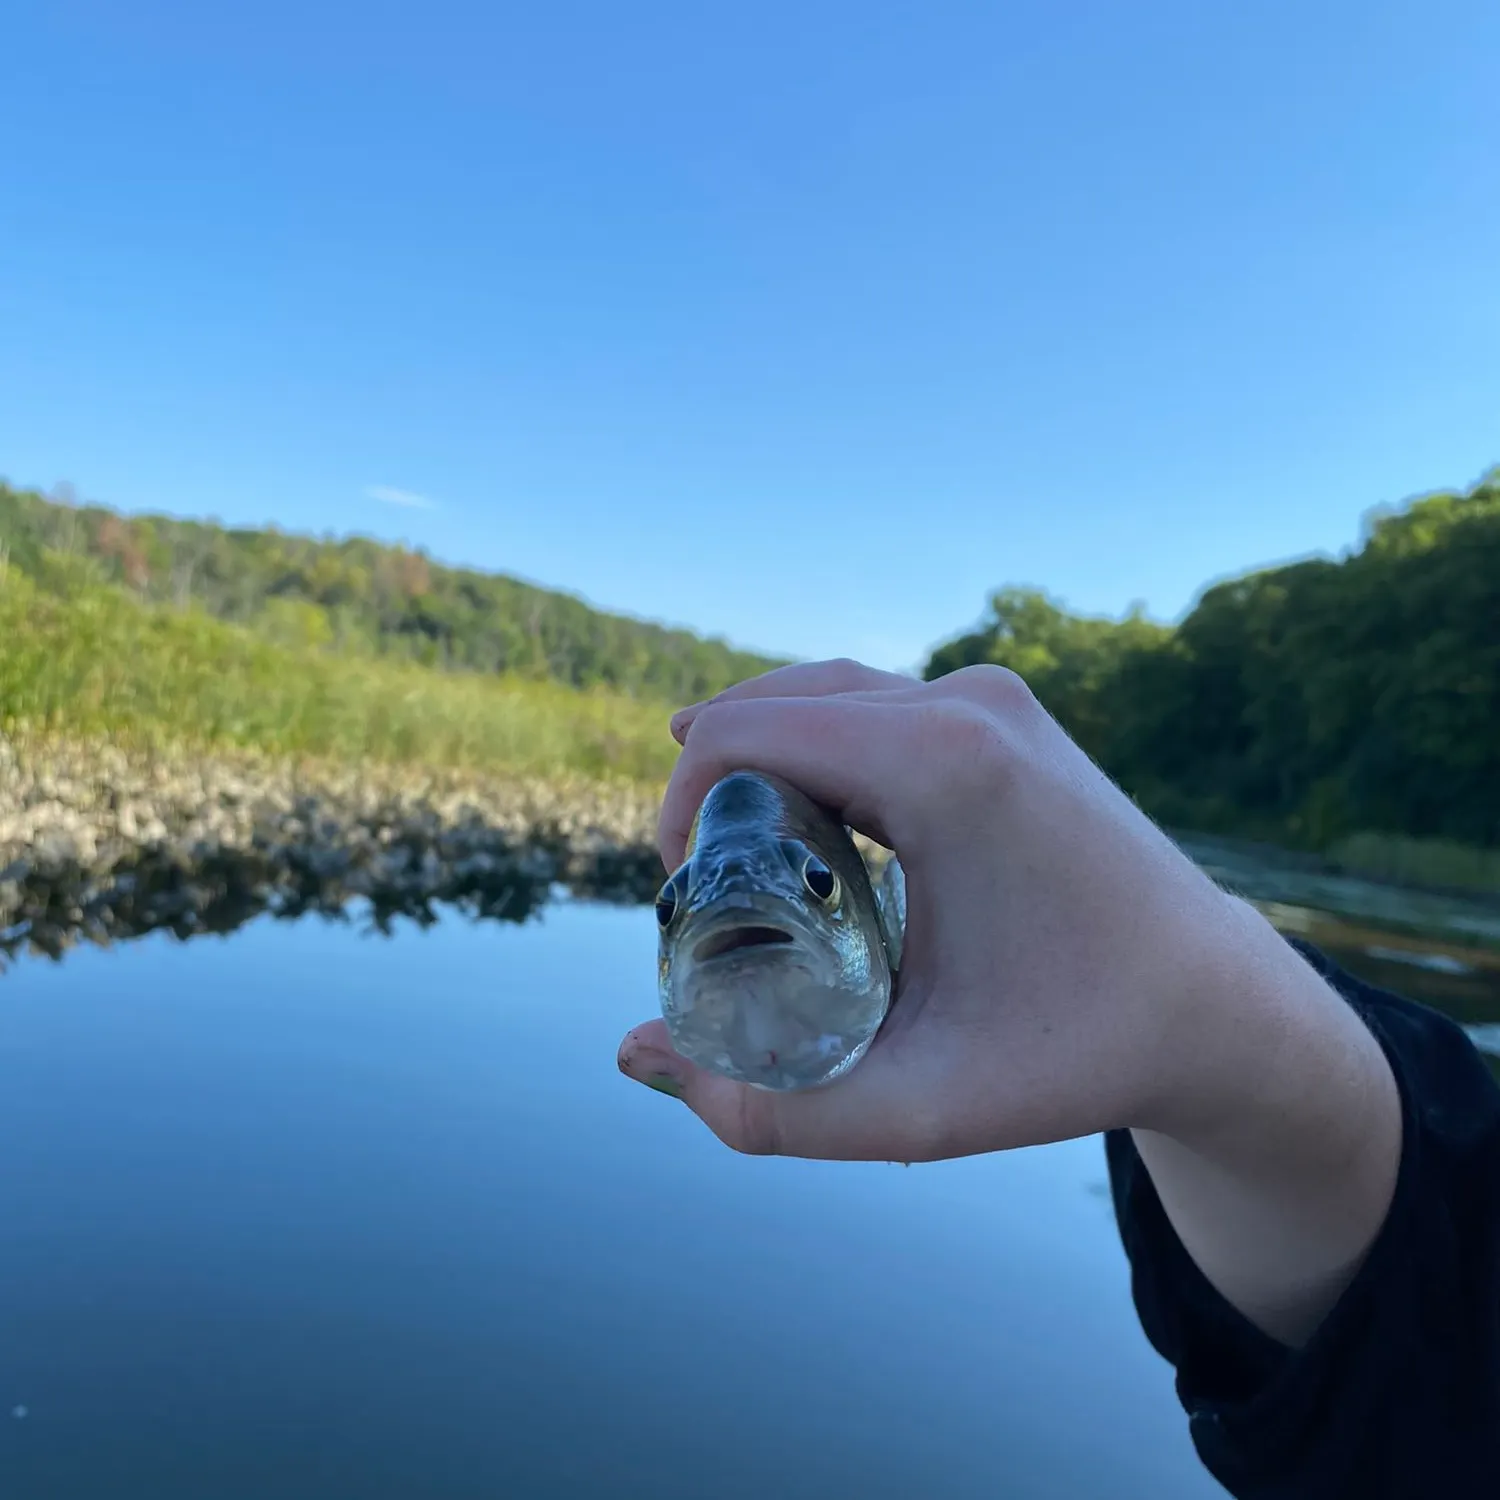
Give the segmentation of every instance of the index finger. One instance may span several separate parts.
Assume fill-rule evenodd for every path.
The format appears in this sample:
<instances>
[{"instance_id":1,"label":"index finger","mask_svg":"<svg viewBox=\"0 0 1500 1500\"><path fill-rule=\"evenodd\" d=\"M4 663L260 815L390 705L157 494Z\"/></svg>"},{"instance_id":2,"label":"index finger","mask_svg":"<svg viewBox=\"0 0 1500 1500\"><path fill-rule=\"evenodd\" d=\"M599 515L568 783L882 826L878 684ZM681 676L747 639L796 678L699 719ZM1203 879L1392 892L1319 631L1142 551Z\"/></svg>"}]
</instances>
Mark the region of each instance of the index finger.
<instances>
[{"instance_id":1,"label":"index finger","mask_svg":"<svg viewBox=\"0 0 1500 1500\"><path fill-rule=\"evenodd\" d=\"M816 697L855 691L872 691L908 688L917 685L917 679L871 667L848 657L820 661L796 663L774 669L744 680L699 703L683 708L673 715L669 726L674 736L681 744L695 719L708 705L754 698Z\"/></svg>"},{"instance_id":2,"label":"index finger","mask_svg":"<svg viewBox=\"0 0 1500 1500\"><path fill-rule=\"evenodd\" d=\"M903 690L818 697L767 697L717 701L705 706L693 722L664 794L657 836L664 864L672 870L683 860L688 831L705 796L720 778L737 769L758 770L781 776L840 816L844 822L891 847L892 793L900 794L915 761L907 745L912 733L910 715L902 712L917 684L905 683Z\"/></svg>"}]
</instances>

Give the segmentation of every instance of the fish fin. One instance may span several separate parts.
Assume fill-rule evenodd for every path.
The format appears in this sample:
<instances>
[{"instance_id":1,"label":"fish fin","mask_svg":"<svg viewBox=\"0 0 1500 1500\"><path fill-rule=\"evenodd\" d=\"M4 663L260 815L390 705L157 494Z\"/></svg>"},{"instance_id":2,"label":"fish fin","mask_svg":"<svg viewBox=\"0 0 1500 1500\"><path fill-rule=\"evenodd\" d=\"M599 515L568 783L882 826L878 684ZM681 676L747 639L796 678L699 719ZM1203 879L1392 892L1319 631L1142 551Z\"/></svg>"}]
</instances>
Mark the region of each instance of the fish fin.
<instances>
[{"instance_id":1,"label":"fish fin","mask_svg":"<svg viewBox=\"0 0 1500 1500\"><path fill-rule=\"evenodd\" d=\"M907 896L904 870L894 852L886 860L880 874L875 893L877 909L893 980L901 965L907 916Z\"/></svg>"}]
</instances>

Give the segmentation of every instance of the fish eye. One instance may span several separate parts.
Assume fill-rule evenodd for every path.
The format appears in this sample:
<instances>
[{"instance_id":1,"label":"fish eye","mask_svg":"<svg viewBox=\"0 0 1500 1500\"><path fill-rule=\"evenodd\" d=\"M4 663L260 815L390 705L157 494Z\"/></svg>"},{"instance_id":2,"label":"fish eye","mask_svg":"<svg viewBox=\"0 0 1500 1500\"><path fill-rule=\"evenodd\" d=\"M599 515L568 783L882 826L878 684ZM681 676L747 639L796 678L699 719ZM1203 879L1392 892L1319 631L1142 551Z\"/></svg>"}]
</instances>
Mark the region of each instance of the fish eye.
<instances>
[{"instance_id":1,"label":"fish eye","mask_svg":"<svg viewBox=\"0 0 1500 1500\"><path fill-rule=\"evenodd\" d=\"M829 866L818 855L810 854L804 864L802 871L804 882L811 893L819 900L826 903L832 901L838 888L837 878Z\"/></svg>"},{"instance_id":2,"label":"fish eye","mask_svg":"<svg viewBox=\"0 0 1500 1500\"><path fill-rule=\"evenodd\" d=\"M668 880L657 895L655 903L655 912L659 926L664 929L671 924L677 910L678 900L674 881Z\"/></svg>"}]
</instances>

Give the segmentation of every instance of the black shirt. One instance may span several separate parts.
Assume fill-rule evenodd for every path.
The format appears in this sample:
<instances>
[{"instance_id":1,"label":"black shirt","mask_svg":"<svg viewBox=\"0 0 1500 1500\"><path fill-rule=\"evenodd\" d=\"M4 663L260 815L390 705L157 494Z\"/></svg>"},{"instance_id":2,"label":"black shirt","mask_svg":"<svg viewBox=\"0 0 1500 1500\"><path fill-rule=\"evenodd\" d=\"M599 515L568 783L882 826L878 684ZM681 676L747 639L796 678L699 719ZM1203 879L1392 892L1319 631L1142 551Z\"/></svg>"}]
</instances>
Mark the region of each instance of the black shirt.
<instances>
[{"instance_id":1,"label":"black shirt","mask_svg":"<svg viewBox=\"0 0 1500 1500\"><path fill-rule=\"evenodd\" d=\"M1360 1272L1309 1342L1293 1351L1258 1330L1224 1300L1196 1267L1172 1229L1128 1131L1105 1136L1115 1211L1131 1270L1136 1310L1151 1345L1176 1368L1176 1385L1198 1454L1210 1473L1238 1500L1500 1500L1500 1089L1462 1028L1436 1011L1356 980L1306 944L1293 942L1364 1020L1385 1049L1403 1098L1404 1152L1390 1212Z\"/></svg>"}]
</instances>

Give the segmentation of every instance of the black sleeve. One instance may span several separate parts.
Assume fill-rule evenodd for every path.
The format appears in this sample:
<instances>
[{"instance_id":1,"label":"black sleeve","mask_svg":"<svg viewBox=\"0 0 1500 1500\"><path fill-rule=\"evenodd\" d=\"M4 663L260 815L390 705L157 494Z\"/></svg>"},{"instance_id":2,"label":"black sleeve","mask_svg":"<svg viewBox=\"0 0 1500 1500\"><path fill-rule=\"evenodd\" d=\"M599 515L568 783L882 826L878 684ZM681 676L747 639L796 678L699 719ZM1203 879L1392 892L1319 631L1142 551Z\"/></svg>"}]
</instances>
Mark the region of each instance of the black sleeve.
<instances>
[{"instance_id":1,"label":"black sleeve","mask_svg":"<svg viewBox=\"0 0 1500 1500\"><path fill-rule=\"evenodd\" d=\"M1363 984L1302 942L1293 943L1369 1025L1393 1067L1403 1102L1404 1144L1393 1203L1372 1250L1352 1284L1306 1345L1293 1351L1256 1329L1217 1293L1187 1254L1169 1222L1128 1132L1110 1132L1106 1144L1116 1218L1130 1266L1134 1304L1149 1342L1176 1370L1176 1385L1198 1454L1210 1473L1239 1500L1463 1500L1500 1497L1500 1089L1462 1028L1434 1010Z\"/></svg>"}]
</instances>

